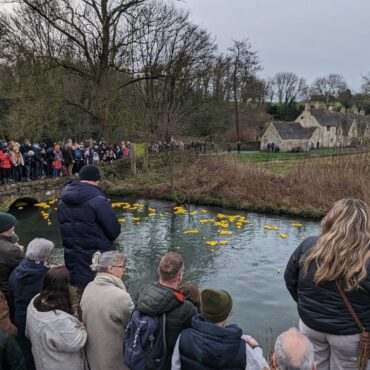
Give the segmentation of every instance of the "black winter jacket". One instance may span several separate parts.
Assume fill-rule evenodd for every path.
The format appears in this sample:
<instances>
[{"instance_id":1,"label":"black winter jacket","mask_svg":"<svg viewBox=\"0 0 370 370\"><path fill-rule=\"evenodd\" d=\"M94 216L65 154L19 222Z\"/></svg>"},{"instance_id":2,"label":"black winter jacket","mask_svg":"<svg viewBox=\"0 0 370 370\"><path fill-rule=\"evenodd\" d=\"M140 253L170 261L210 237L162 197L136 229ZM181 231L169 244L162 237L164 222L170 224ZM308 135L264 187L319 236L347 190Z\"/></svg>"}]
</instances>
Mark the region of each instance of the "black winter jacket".
<instances>
[{"instance_id":1,"label":"black winter jacket","mask_svg":"<svg viewBox=\"0 0 370 370\"><path fill-rule=\"evenodd\" d=\"M159 316L166 312L166 338L168 359L165 365L164 370L171 368L171 358L178 335L185 329L191 327L192 317L197 314L197 310L191 302L185 299L181 293L158 283L146 286L141 292L139 296L138 305L139 310L144 314L151 316Z\"/></svg>"},{"instance_id":2,"label":"black winter jacket","mask_svg":"<svg viewBox=\"0 0 370 370\"><path fill-rule=\"evenodd\" d=\"M6 334L2 331L0 331L0 370L26 370L22 353L19 347L14 338Z\"/></svg>"},{"instance_id":3,"label":"black winter jacket","mask_svg":"<svg viewBox=\"0 0 370 370\"><path fill-rule=\"evenodd\" d=\"M11 320L18 329L20 335L24 335L26 322L27 308L30 302L34 296L41 292L43 284L43 280L49 268L42 264L25 259L14 269L9 279L9 294L12 301L11 314Z\"/></svg>"},{"instance_id":4,"label":"black winter jacket","mask_svg":"<svg viewBox=\"0 0 370 370\"><path fill-rule=\"evenodd\" d=\"M315 245L319 238L317 235L306 239L301 243L292 255L288 263L285 273L285 281L288 289L293 298L297 303L299 316L306 325L312 329L322 332L338 335L348 335L357 334L361 331L356 325L350 313L342 299L334 281L325 283L319 286L314 283L314 275L317 269L316 264L311 263L306 277L302 269L301 258ZM350 292L345 292L360 320L367 330L370 331L370 266L369 264L367 278L361 284L361 288Z\"/></svg>"},{"instance_id":5,"label":"black winter jacket","mask_svg":"<svg viewBox=\"0 0 370 370\"><path fill-rule=\"evenodd\" d=\"M62 194L58 207L58 215L64 250L65 264L70 273L71 285L83 288L91 281L93 280L94 276L90 269L93 254L97 251L105 252L116 249L112 242L119 236L121 228L116 215L100 188L90 184L74 181L67 184Z\"/></svg>"},{"instance_id":6,"label":"black winter jacket","mask_svg":"<svg viewBox=\"0 0 370 370\"><path fill-rule=\"evenodd\" d=\"M181 334L179 342L179 348L182 370L210 370L214 369L229 370L245 370L246 366L246 344L242 338L242 330L236 325L228 325L224 327L220 327L214 324L207 322L200 314L192 318L192 328L184 330Z\"/></svg>"}]
</instances>

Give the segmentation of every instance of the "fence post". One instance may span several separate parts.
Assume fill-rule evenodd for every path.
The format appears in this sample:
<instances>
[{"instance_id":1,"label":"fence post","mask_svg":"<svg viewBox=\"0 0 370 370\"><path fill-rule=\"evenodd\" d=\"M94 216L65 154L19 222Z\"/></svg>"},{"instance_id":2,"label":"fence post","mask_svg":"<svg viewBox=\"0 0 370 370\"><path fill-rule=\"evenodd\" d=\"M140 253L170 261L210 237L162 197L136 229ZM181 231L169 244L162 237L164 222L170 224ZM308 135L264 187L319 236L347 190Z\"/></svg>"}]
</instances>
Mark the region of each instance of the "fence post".
<instances>
[{"instance_id":1,"label":"fence post","mask_svg":"<svg viewBox=\"0 0 370 370\"><path fill-rule=\"evenodd\" d=\"M132 176L136 176L137 172L136 161L136 144L132 143L131 142L130 151L131 169L131 174Z\"/></svg>"},{"instance_id":2,"label":"fence post","mask_svg":"<svg viewBox=\"0 0 370 370\"><path fill-rule=\"evenodd\" d=\"M146 172L150 171L149 170L149 165L148 161L149 163L148 148L148 144L144 144L144 151L143 166L143 170Z\"/></svg>"}]
</instances>

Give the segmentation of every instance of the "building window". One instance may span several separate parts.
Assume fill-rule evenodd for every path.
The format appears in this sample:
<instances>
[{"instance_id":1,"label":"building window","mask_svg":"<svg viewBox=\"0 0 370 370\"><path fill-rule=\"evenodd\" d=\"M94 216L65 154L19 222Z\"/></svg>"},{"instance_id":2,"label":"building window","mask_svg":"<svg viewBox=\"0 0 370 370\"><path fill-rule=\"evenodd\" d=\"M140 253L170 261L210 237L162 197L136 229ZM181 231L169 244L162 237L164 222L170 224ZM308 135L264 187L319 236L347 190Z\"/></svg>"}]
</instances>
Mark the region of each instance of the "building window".
<instances>
[{"instance_id":1,"label":"building window","mask_svg":"<svg viewBox=\"0 0 370 370\"><path fill-rule=\"evenodd\" d=\"M330 129L330 126L327 126L327 130L329 133Z\"/></svg>"}]
</instances>

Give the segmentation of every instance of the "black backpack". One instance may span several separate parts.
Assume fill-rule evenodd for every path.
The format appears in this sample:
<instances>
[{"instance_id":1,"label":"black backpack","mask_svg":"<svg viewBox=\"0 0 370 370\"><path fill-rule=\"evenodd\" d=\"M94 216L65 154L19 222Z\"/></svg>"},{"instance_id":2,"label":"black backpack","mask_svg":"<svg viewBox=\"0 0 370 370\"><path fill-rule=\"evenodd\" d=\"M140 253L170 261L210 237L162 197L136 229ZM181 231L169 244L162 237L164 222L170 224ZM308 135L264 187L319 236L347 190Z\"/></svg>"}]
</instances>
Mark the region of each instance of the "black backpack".
<instances>
[{"instance_id":1,"label":"black backpack","mask_svg":"<svg viewBox=\"0 0 370 370\"><path fill-rule=\"evenodd\" d=\"M138 308L135 308L126 329L126 336L123 347L124 363L132 370L158 370L162 369L167 357L167 350L165 333L166 323L166 314L164 313L160 316L150 316L142 314Z\"/></svg>"}]
</instances>

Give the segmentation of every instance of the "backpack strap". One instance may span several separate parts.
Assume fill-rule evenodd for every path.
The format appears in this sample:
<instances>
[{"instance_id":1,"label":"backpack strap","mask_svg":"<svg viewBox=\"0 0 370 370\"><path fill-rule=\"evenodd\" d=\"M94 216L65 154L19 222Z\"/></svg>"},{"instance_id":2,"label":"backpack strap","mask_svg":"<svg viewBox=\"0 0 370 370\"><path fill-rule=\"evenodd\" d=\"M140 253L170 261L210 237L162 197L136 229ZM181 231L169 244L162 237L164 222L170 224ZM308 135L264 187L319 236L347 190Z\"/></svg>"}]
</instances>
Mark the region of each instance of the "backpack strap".
<instances>
[{"instance_id":1,"label":"backpack strap","mask_svg":"<svg viewBox=\"0 0 370 370\"><path fill-rule=\"evenodd\" d=\"M335 280L336 285L339 292L345 304L350 312L352 317L356 323L356 324L360 329L362 333L363 331L364 333L365 329L354 310L352 306L344 292L339 283L338 280Z\"/></svg>"},{"instance_id":2,"label":"backpack strap","mask_svg":"<svg viewBox=\"0 0 370 370\"><path fill-rule=\"evenodd\" d=\"M163 367L167 359L167 352L166 333L166 314L165 311L162 315L161 320L162 330L163 346L164 354L163 352L162 362L161 362L159 367L158 370L161 370Z\"/></svg>"}]
</instances>

